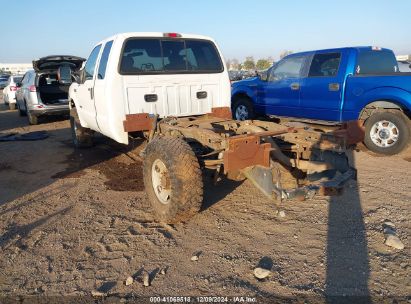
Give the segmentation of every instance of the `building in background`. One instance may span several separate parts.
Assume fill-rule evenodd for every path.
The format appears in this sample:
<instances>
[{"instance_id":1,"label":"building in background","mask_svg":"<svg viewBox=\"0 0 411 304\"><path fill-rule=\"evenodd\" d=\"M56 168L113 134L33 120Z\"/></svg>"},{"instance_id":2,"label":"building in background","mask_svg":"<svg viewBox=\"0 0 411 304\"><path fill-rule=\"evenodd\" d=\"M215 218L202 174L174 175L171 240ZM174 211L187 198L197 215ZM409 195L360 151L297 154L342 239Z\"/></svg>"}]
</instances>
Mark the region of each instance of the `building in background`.
<instances>
[{"instance_id":1,"label":"building in background","mask_svg":"<svg viewBox=\"0 0 411 304\"><path fill-rule=\"evenodd\" d=\"M399 70L401 72L411 72L411 55L397 55L396 58L398 62Z\"/></svg>"},{"instance_id":2,"label":"building in background","mask_svg":"<svg viewBox=\"0 0 411 304\"><path fill-rule=\"evenodd\" d=\"M406 61L411 62L411 55L397 55L396 57L397 61Z\"/></svg>"},{"instance_id":3,"label":"building in background","mask_svg":"<svg viewBox=\"0 0 411 304\"><path fill-rule=\"evenodd\" d=\"M0 63L0 73L15 74L23 74L27 71L33 68L32 64L30 63Z\"/></svg>"}]
</instances>

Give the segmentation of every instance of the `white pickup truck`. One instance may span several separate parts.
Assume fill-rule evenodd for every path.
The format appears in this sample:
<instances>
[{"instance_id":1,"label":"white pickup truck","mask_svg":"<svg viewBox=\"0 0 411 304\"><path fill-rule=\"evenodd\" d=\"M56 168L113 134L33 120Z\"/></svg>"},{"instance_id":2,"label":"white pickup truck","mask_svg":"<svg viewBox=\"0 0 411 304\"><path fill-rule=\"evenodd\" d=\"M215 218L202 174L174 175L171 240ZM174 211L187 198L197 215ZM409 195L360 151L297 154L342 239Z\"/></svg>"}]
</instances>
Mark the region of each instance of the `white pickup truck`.
<instances>
[{"instance_id":1,"label":"white pickup truck","mask_svg":"<svg viewBox=\"0 0 411 304\"><path fill-rule=\"evenodd\" d=\"M231 179L241 180L247 178L268 197L280 201L290 198L311 196L315 193L332 194L339 192L345 182L355 176L355 170L349 166L345 152L347 145L362 140L350 137L345 129L329 134L312 130L285 127L272 122L254 121L236 121L231 119L230 84L228 73L220 50L212 39L204 36L173 33L122 33L104 40L95 46L81 71L77 82L70 85L69 98L73 142L76 147L91 147L93 133L98 132L125 145L135 137L143 135L147 140L143 167L145 188L158 220L171 223L186 220L200 210L203 199L203 187L202 168L213 170L216 182L218 176L223 175ZM316 176L322 178L324 174L332 178L326 182L312 182ZM310 183L304 178L310 177Z\"/></svg>"}]
</instances>

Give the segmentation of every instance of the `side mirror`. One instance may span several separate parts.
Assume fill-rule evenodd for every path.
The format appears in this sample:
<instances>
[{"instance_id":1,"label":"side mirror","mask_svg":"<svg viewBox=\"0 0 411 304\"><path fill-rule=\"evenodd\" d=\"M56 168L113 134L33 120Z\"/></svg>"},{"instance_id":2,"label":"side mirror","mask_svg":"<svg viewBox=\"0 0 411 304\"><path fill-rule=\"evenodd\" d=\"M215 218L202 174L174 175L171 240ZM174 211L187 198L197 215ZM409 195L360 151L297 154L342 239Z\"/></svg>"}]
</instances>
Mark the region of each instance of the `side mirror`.
<instances>
[{"instance_id":1,"label":"side mirror","mask_svg":"<svg viewBox=\"0 0 411 304\"><path fill-rule=\"evenodd\" d=\"M84 68L82 69L78 72L78 82L79 84L83 84L85 81L85 72Z\"/></svg>"},{"instance_id":2,"label":"side mirror","mask_svg":"<svg viewBox=\"0 0 411 304\"><path fill-rule=\"evenodd\" d=\"M268 70L263 70L265 71L257 71L257 76L260 80L265 81L269 80L268 79Z\"/></svg>"}]
</instances>

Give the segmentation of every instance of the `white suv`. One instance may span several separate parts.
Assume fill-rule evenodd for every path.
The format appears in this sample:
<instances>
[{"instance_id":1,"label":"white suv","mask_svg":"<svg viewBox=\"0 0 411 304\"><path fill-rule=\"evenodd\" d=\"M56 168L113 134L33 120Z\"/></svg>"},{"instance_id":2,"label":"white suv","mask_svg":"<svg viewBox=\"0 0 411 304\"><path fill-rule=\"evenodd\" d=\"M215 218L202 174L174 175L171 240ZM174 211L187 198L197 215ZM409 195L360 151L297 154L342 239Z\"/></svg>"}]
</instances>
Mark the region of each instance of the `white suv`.
<instances>
[{"instance_id":1,"label":"white suv","mask_svg":"<svg viewBox=\"0 0 411 304\"><path fill-rule=\"evenodd\" d=\"M99 42L92 51L80 75L79 83L72 83L69 92L70 106L76 110L81 125L73 125L76 130L80 127L99 132L123 144L128 144L130 132L137 130L136 125L147 123L134 114L149 115L159 115L159 117L200 115L212 112L212 108L223 107L230 108L230 83L222 55L215 43L210 37L172 33L135 33L119 34Z\"/></svg>"},{"instance_id":2,"label":"white suv","mask_svg":"<svg viewBox=\"0 0 411 304\"><path fill-rule=\"evenodd\" d=\"M73 79L85 60L84 58L68 55L52 55L33 61L33 69L26 72L16 92L16 100L20 115L27 115L30 124L39 124L39 117L50 115L65 115L69 114L68 97L68 91Z\"/></svg>"}]
</instances>

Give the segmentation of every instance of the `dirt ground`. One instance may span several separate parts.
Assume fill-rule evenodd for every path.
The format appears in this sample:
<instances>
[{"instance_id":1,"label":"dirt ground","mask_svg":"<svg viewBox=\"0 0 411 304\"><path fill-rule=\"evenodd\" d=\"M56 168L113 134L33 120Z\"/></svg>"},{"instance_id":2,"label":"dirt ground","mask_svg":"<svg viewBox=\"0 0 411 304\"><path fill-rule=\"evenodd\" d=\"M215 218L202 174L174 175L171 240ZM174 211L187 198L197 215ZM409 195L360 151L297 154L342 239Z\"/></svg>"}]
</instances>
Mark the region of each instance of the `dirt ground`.
<instances>
[{"instance_id":1,"label":"dirt ground","mask_svg":"<svg viewBox=\"0 0 411 304\"><path fill-rule=\"evenodd\" d=\"M0 133L47 130L49 138L40 141L24 142L0 142L0 295L14 299L18 296L56 296L60 297L102 295L132 300L139 296L254 296L260 301L282 297L289 299L305 298L307 302L334 302L344 296L360 296L378 303L387 297L406 297L411 295L410 284L410 272L411 148L398 156L386 157L372 155L363 148L352 155L359 174L358 181L351 181L342 196L333 198L315 198L304 202L294 201L284 203L280 209L286 213L284 217L279 216L277 208L254 188L251 183L221 182L215 187L207 185L203 211L187 223L172 226L154 223L143 187L141 161L137 153L143 144L138 142L133 152L100 136L94 148L76 151L71 147L69 121L62 119L49 119L38 126L28 126L26 117L19 117L17 111L10 111L0 103ZM384 245L383 222L388 219L394 223L399 237L405 245L405 249L399 250ZM258 264L271 269L273 275L260 282L253 275L253 270ZM145 271L150 274L151 287L142 286L142 278ZM135 282L127 287L124 282L129 275ZM196 253L199 257L198 261L190 261Z\"/></svg>"}]
</instances>

